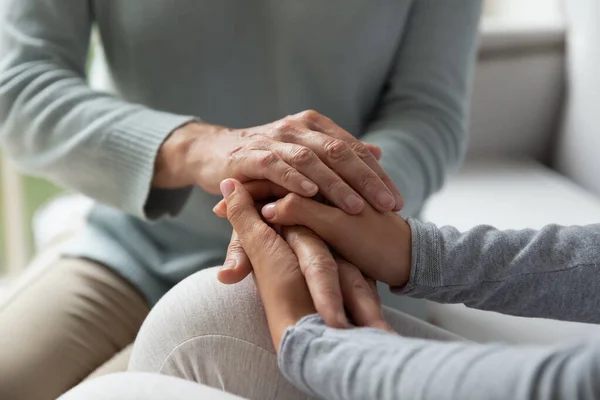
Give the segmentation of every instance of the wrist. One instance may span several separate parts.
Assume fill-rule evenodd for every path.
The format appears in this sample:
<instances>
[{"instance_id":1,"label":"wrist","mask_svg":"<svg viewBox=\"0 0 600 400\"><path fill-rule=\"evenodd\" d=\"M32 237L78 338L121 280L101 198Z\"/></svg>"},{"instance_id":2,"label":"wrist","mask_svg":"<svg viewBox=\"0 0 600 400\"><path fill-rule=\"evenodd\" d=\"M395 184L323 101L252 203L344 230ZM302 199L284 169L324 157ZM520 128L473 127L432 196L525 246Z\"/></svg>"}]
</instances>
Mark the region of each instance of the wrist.
<instances>
[{"instance_id":1,"label":"wrist","mask_svg":"<svg viewBox=\"0 0 600 400\"><path fill-rule=\"evenodd\" d=\"M198 155L193 149L203 146L197 142L207 139L208 135L215 130L215 126L197 122L191 122L173 131L162 144L156 156L152 186L156 188L179 188L189 186L196 184L195 179L195 171L198 167ZM204 153L200 151L200 155Z\"/></svg>"},{"instance_id":2,"label":"wrist","mask_svg":"<svg viewBox=\"0 0 600 400\"><path fill-rule=\"evenodd\" d=\"M398 223L398 227L397 230L398 234L395 241L395 251L390 253L395 255L390 261L389 268L386 268L387 276L383 282L387 284L391 287L398 287L400 288L405 286L409 283L412 267L412 232L410 226L400 215L396 214Z\"/></svg>"},{"instance_id":3,"label":"wrist","mask_svg":"<svg viewBox=\"0 0 600 400\"><path fill-rule=\"evenodd\" d=\"M275 349L278 351L281 339L288 328L294 325L303 318L316 312L310 293L303 276L280 279L272 280L273 276L263 277L260 271L255 271L255 275L260 296L264 306L266 315Z\"/></svg>"}]
</instances>

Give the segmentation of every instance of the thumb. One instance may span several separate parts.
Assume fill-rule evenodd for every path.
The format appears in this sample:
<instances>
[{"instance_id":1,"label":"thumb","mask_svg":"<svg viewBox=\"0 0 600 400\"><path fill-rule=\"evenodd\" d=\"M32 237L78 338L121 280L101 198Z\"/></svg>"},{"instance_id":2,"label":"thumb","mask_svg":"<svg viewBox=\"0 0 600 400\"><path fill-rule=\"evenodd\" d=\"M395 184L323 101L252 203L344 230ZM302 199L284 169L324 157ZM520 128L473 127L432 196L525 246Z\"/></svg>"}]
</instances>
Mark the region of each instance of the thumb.
<instances>
[{"instance_id":1,"label":"thumb","mask_svg":"<svg viewBox=\"0 0 600 400\"><path fill-rule=\"evenodd\" d=\"M240 182L234 179L226 179L220 183L220 189L224 198L227 208L227 216L235 231L237 223L243 227L247 225L255 214L257 218L258 216L254 206L254 200ZM239 229L237 233L241 233Z\"/></svg>"},{"instance_id":2,"label":"thumb","mask_svg":"<svg viewBox=\"0 0 600 400\"><path fill-rule=\"evenodd\" d=\"M236 232L233 230L225 261L217 276L220 282L226 284L233 284L241 281L252 272L252 265L242 246L241 242Z\"/></svg>"}]
</instances>

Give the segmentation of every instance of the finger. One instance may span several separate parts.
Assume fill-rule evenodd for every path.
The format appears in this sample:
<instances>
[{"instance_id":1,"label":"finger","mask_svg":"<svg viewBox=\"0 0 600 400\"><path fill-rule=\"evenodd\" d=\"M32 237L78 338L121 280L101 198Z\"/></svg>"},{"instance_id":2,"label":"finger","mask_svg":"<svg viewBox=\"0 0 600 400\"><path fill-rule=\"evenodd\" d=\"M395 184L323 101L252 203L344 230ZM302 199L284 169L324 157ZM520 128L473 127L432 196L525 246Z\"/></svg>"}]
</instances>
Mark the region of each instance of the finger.
<instances>
[{"instance_id":1,"label":"finger","mask_svg":"<svg viewBox=\"0 0 600 400\"><path fill-rule=\"evenodd\" d=\"M296 160L288 155L282 155L285 161L314 180L319 186L321 192L331 201L339 207L345 210L357 202L357 198L351 197L346 186L351 187L375 208L380 211L391 211L395 206L395 200L392 193L374 170L359 157L352 146L358 147L353 143L360 143L354 139L351 143L339 139L333 138L323 133L314 131L305 131L301 134L290 136L291 140L296 144L303 146L313 152L298 153L294 156ZM307 171L315 165L314 158L320 160L342 179L324 182L328 186L319 185L314 175L308 175ZM359 148L364 152L361 156L366 157L366 153L378 165L372 154L364 146ZM316 156L310 157L304 154L312 154ZM340 182L347 182L343 187ZM296 156L301 153L302 157Z\"/></svg>"},{"instance_id":2,"label":"finger","mask_svg":"<svg viewBox=\"0 0 600 400\"><path fill-rule=\"evenodd\" d=\"M375 297L379 305L380 307L381 305L381 299L378 292L377 284L375 280L366 276L363 274L364 277L371 290Z\"/></svg>"},{"instance_id":3,"label":"finger","mask_svg":"<svg viewBox=\"0 0 600 400\"><path fill-rule=\"evenodd\" d=\"M378 161L382 155L381 149L379 147L360 141L347 131L342 128L329 118L313 111L307 111L302 113L298 114L298 118L302 119L310 129L321 132L327 135L347 142L368 167L372 169L386 186L394 197L395 204L392 210L397 211L402 209L404 201L401 194L395 185L382 168ZM391 211L386 207L380 207L369 199L361 189L352 186L357 190L368 200L371 205L381 211Z\"/></svg>"},{"instance_id":4,"label":"finger","mask_svg":"<svg viewBox=\"0 0 600 400\"><path fill-rule=\"evenodd\" d=\"M382 155L382 151L380 147L376 146L366 142L360 142L364 144L377 160L378 161L381 159Z\"/></svg>"},{"instance_id":5,"label":"finger","mask_svg":"<svg viewBox=\"0 0 600 400\"><path fill-rule=\"evenodd\" d=\"M269 150L253 150L248 152L244 158L240 158L239 162L245 165L240 169L245 171L244 177L254 180L268 180L292 192L311 197L315 195L319 189L317 185L305 176L285 162L284 160L275 153Z\"/></svg>"},{"instance_id":6,"label":"finger","mask_svg":"<svg viewBox=\"0 0 600 400\"><path fill-rule=\"evenodd\" d=\"M267 204L262 208L261 213L269 223L288 226L295 225L300 225L305 226L313 231L326 242L336 247L345 236L344 232L351 228L353 216L347 214L338 208L326 205L311 199L307 199L292 193L273 203Z\"/></svg>"},{"instance_id":7,"label":"finger","mask_svg":"<svg viewBox=\"0 0 600 400\"><path fill-rule=\"evenodd\" d=\"M222 218L226 218L227 216L227 208L226 203L224 199L221 199L215 206L212 211L219 217Z\"/></svg>"},{"instance_id":8,"label":"finger","mask_svg":"<svg viewBox=\"0 0 600 400\"><path fill-rule=\"evenodd\" d=\"M348 322L345 313L337 265L327 245L311 231L304 227L295 226L281 229L283 236L298 258L299 263L317 311L328 325L335 328L344 328L348 326Z\"/></svg>"},{"instance_id":9,"label":"finger","mask_svg":"<svg viewBox=\"0 0 600 400\"><path fill-rule=\"evenodd\" d=\"M252 272L252 266L249 259L244 250L236 232L233 231L224 264L218 273L217 277L220 282L226 284L232 284L240 282Z\"/></svg>"},{"instance_id":10,"label":"finger","mask_svg":"<svg viewBox=\"0 0 600 400\"><path fill-rule=\"evenodd\" d=\"M227 205L227 217L238 236L239 240L249 259L253 261L254 265L269 265L273 264L273 260L285 255L284 249L289 248L283 239L270 227L263 221L254 205L254 200L240 182L233 179L227 179L221 183L221 190L226 201Z\"/></svg>"},{"instance_id":11,"label":"finger","mask_svg":"<svg viewBox=\"0 0 600 400\"><path fill-rule=\"evenodd\" d=\"M383 316L381 307L377 299L362 273L355 267L344 260L338 259L338 264L342 294L346 308L358 326L366 326L393 332L393 330L385 320Z\"/></svg>"},{"instance_id":12,"label":"finger","mask_svg":"<svg viewBox=\"0 0 600 400\"><path fill-rule=\"evenodd\" d=\"M257 180L255 181L251 181L243 184L244 187L255 201L262 201L274 198L281 198L290 193L290 191L268 180ZM212 209L218 217L225 218L227 215L226 201L223 199Z\"/></svg>"},{"instance_id":13,"label":"finger","mask_svg":"<svg viewBox=\"0 0 600 400\"><path fill-rule=\"evenodd\" d=\"M404 204L404 200L400 192L393 181L385 171L379 162L379 160L382 156L381 149L379 149L379 157L376 156L369 147L370 145L364 142L356 140L350 142L350 146L357 155L379 178L386 186L394 196L395 204L393 211L400 211Z\"/></svg>"},{"instance_id":14,"label":"finger","mask_svg":"<svg viewBox=\"0 0 600 400\"><path fill-rule=\"evenodd\" d=\"M342 174L338 175L339 171L335 171L323 162L321 158L310 148L297 143L273 142L270 148L289 165L300 173L307 177L319 187L319 191L331 202L346 212L352 214L356 214L363 210L364 204L363 200L351 186L351 182L347 182ZM293 142L300 142L316 148L319 144L310 143L305 139L296 138ZM315 132L315 135L323 135Z\"/></svg>"}]
</instances>

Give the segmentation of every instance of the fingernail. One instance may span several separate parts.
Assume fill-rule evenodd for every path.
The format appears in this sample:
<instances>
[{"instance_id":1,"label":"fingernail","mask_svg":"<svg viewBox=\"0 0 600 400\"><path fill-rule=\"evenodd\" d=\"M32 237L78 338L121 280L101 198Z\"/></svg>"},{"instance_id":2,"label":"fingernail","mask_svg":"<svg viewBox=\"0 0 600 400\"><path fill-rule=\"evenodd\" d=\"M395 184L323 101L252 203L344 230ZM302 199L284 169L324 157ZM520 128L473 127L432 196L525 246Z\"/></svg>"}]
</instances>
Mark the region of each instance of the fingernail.
<instances>
[{"instance_id":1,"label":"fingernail","mask_svg":"<svg viewBox=\"0 0 600 400\"><path fill-rule=\"evenodd\" d=\"M236 265L236 261L233 259L228 259L223 265L221 268L221 270L227 270L234 269Z\"/></svg>"},{"instance_id":2,"label":"fingernail","mask_svg":"<svg viewBox=\"0 0 600 400\"><path fill-rule=\"evenodd\" d=\"M223 180L220 185L220 189L222 193L225 198L229 197L234 191L235 189L235 184L230 180Z\"/></svg>"},{"instance_id":3,"label":"fingernail","mask_svg":"<svg viewBox=\"0 0 600 400\"><path fill-rule=\"evenodd\" d=\"M265 205L262 209L262 215L267 219L271 219L275 217L275 204L273 203Z\"/></svg>"},{"instance_id":4,"label":"fingernail","mask_svg":"<svg viewBox=\"0 0 600 400\"><path fill-rule=\"evenodd\" d=\"M395 201L393 197L388 193L384 191L381 191L377 196L377 200L381 207L383 207L390 210L394 207L395 203Z\"/></svg>"},{"instance_id":5,"label":"fingernail","mask_svg":"<svg viewBox=\"0 0 600 400\"><path fill-rule=\"evenodd\" d=\"M352 194L347 196L345 200L345 204L347 208L353 211L357 211L361 209L363 205L363 202L361 198L356 195Z\"/></svg>"},{"instance_id":6,"label":"fingernail","mask_svg":"<svg viewBox=\"0 0 600 400\"><path fill-rule=\"evenodd\" d=\"M302 189L308 194L316 194L317 190L318 192L318 186L313 183L309 181L303 181L301 184Z\"/></svg>"}]
</instances>

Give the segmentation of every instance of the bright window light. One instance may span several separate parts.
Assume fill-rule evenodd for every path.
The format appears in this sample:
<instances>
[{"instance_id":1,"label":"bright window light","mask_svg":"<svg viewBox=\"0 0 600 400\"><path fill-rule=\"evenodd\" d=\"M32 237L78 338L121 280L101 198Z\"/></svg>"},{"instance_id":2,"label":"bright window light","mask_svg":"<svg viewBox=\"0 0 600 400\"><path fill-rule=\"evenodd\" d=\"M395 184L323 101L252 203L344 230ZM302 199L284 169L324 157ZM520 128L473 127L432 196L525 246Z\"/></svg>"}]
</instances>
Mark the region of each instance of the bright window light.
<instances>
[{"instance_id":1,"label":"bright window light","mask_svg":"<svg viewBox=\"0 0 600 400\"><path fill-rule=\"evenodd\" d=\"M486 19L511 21L518 22L542 22L561 21L563 18L563 0L485 0L485 7L484 14Z\"/></svg>"}]
</instances>

